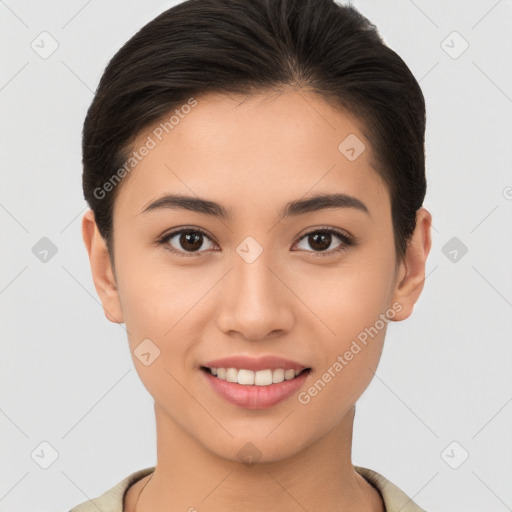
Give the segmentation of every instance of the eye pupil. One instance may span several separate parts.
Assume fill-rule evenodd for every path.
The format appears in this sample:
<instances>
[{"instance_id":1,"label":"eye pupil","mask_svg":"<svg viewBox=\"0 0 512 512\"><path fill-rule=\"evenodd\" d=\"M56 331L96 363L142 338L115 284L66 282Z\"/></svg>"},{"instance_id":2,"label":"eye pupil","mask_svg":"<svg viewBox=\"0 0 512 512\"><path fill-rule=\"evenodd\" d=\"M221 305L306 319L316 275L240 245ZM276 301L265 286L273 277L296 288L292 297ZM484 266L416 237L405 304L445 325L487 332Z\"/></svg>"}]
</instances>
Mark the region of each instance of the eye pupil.
<instances>
[{"instance_id":1,"label":"eye pupil","mask_svg":"<svg viewBox=\"0 0 512 512\"><path fill-rule=\"evenodd\" d=\"M195 250L201 249L202 242L201 237L202 239L202 234L192 231L187 232L183 232L180 237L180 243L184 249Z\"/></svg>"},{"instance_id":2,"label":"eye pupil","mask_svg":"<svg viewBox=\"0 0 512 512\"><path fill-rule=\"evenodd\" d=\"M331 243L331 234L324 232L316 232L310 235L309 234L310 243L311 247L318 250L322 251L328 249Z\"/></svg>"}]
</instances>

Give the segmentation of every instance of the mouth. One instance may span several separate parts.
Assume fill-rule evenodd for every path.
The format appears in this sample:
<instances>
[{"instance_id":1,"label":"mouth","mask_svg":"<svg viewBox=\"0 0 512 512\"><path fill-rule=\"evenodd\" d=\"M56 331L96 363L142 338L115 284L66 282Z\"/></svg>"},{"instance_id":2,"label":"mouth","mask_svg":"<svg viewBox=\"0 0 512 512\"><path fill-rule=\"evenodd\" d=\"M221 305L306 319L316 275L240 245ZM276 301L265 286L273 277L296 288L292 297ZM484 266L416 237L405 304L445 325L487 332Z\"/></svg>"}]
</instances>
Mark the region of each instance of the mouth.
<instances>
[{"instance_id":1,"label":"mouth","mask_svg":"<svg viewBox=\"0 0 512 512\"><path fill-rule=\"evenodd\" d=\"M260 368L261 369L253 370L243 368L212 366L200 366L200 371L204 376L211 389L224 400L239 407L247 409L269 409L290 398L306 385L308 377L313 369L304 367L290 368Z\"/></svg>"},{"instance_id":2,"label":"mouth","mask_svg":"<svg viewBox=\"0 0 512 512\"><path fill-rule=\"evenodd\" d=\"M310 373L311 368L294 369L288 368L263 369L255 371L249 369L228 367L230 368L201 366L201 370L218 379L228 382L242 385L243 386L270 386L274 384L279 384L285 381L291 381L306 373Z\"/></svg>"}]
</instances>

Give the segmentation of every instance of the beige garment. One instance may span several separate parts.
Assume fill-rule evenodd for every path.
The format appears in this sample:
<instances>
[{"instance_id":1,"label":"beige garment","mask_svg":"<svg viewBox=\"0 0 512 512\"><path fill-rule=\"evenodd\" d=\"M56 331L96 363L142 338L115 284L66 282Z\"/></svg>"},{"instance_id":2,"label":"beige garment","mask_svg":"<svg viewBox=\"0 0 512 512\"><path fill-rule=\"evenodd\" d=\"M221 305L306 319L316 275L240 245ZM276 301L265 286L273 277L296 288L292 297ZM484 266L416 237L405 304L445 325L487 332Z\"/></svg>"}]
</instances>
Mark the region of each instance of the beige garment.
<instances>
[{"instance_id":1,"label":"beige garment","mask_svg":"<svg viewBox=\"0 0 512 512\"><path fill-rule=\"evenodd\" d=\"M95 499L84 502L71 509L69 512L123 512L123 505L124 497L129 487L139 480L154 471L155 467L150 467L132 473L114 486ZM386 512L426 512L410 499L406 494L380 474L370 469L354 465L354 469L379 491L383 499Z\"/></svg>"}]
</instances>

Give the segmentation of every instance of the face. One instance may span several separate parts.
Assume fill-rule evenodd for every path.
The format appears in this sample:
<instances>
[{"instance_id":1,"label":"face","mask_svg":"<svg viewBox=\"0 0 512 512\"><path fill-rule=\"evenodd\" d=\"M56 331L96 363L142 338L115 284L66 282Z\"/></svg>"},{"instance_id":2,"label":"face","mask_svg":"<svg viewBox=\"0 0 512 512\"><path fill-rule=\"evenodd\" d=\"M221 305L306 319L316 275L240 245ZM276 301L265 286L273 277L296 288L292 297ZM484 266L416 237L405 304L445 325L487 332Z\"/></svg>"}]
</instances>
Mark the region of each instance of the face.
<instances>
[{"instance_id":1,"label":"face","mask_svg":"<svg viewBox=\"0 0 512 512\"><path fill-rule=\"evenodd\" d=\"M101 284L97 264L95 281L109 319L126 323L133 362L145 387L154 399L161 420L185 432L202 447L222 457L237 461L239 449L250 441L261 453L262 461L279 460L311 445L341 424L371 380L381 354L387 323L408 317L420 291L428 242L422 242L409 269L402 263L397 273L389 192L372 165L371 147L356 119L335 110L312 92L290 92L243 97L212 95L196 98L197 102L166 134L159 123L142 133L132 148L151 147L121 183L113 214L115 283L107 293L108 279ZM271 370L293 364L307 370L290 380L264 387L221 382L202 367L213 361L235 355L254 360L269 356L284 358L289 362L262 361L261 383ZM161 198L173 194L211 202L200 207L189 200L188 209ZM317 195L338 194L337 200L305 202ZM251 363L241 363L235 367L245 369Z\"/></svg>"}]
</instances>

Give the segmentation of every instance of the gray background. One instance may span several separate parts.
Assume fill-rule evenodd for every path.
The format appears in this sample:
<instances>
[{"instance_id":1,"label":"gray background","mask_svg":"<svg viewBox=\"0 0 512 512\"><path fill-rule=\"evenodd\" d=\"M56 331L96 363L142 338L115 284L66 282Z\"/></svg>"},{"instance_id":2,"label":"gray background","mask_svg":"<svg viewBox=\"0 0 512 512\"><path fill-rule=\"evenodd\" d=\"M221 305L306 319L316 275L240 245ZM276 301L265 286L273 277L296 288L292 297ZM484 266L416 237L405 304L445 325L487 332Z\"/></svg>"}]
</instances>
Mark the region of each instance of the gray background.
<instances>
[{"instance_id":1,"label":"gray background","mask_svg":"<svg viewBox=\"0 0 512 512\"><path fill-rule=\"evenodd\" d=\"M171 5L174 1L39 1L0 0L0 50L1 166L0 209L1 237L0 312L1 317L0 510L66 510L107 490L133 471L156 464L152 399L140 382L130 359L124 327L106 321L94 289L79 224L86 206L81 193L80 135L84 116L107 61L135 31ZM412 316L404 322L390 324L383 356L375 377L357 405L352 462L379 471L428 511L512 511L512 355L511 332L512 285L510 224L512 204L512 68L512 2L504 1L361 0L353 3L376 24L385 40L405 61L421 84L427 103L427 154L428 190L425 206L433 215L433 243L424 290ZM42 262L36 253L46 236L58 251ZM31 46L33 40L39 51L52 49L44 30L59 44L54 54L43 58ZM53 449L59 456L46 470L40 467L51 463ZM465 40L470 45L461 55Z\"/></svg>"}]
</instances>

